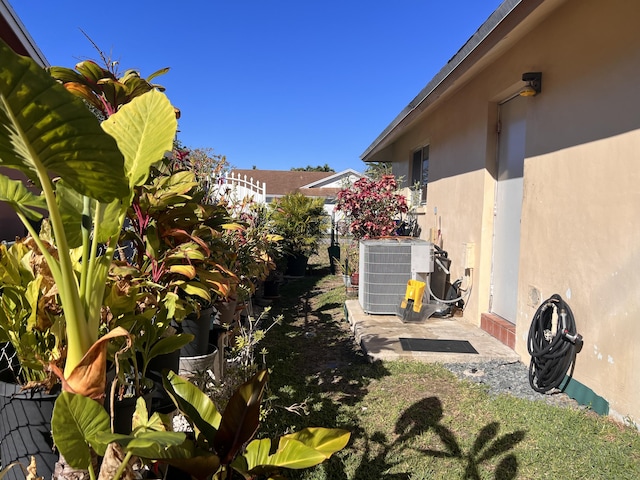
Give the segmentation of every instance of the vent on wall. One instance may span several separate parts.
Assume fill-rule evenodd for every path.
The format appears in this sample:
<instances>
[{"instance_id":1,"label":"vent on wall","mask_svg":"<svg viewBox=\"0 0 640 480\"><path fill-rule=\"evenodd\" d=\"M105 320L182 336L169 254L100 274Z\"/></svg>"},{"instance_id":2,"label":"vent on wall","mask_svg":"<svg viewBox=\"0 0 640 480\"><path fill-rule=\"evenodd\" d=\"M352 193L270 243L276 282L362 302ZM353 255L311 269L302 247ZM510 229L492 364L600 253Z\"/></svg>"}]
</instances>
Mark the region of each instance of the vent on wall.
<instances>
[{"instance_id":1,"label":"vent on wall","mask_svg":"<svg viewBox=\"0 0 640 480\"><path fill-rule=\"evenodd\" d=\"M395 237L386 239L364 240L360 242L359 251L359 265L360 279L358 296L360 305L365 313L374 314L396 314L400 299L405 295L408 281L412 278L412 244L429 244L425 240L409 237Z\"/></svg>"}]
</instances>

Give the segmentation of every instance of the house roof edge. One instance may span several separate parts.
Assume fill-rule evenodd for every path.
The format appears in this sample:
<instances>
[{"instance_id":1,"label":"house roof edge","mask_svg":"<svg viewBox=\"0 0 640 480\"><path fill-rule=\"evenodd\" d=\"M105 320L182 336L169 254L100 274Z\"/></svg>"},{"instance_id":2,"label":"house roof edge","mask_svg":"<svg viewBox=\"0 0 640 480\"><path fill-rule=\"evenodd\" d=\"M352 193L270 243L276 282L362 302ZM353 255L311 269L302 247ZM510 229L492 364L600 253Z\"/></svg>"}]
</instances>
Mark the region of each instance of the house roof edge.
<instances>
[{"instance_id":1,"label":"house roof edge","mask_svg":"<svg viewBox=\"0 0 640 480\"><path fill-rule=\"evenodd\" d=\"M461 64L478 46L482 44L501 22L520 4L527 0L505 0L489 17L445 65L427 84L409 104L405 107L360 156L362 160L380 150L386 146L384 142L398 126L406 118L424 101L428 98L441 83L450 76L455 74L457 69Z\"/></svg>"},{"instance_id":2,"label":"house roof edge","mask_svg":"<svg viewBox=\"0 0 640 480\"><path fill-rule=\"evenodd\" d=\"M44 55L33 39L20 19L7 0L0 0L0 16L5 20L12 32L20 43L28 55L42 67L45 68L49 66L49 63Z\"/></svg>"}]
</instances>

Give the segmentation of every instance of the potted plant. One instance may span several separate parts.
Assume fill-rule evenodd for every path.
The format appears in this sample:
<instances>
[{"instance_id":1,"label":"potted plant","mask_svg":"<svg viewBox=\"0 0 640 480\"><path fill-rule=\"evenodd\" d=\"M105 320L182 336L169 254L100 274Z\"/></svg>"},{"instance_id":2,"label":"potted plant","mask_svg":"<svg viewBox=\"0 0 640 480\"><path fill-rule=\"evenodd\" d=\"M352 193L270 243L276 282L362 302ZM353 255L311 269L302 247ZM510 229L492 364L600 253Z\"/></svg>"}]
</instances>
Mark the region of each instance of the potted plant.
<instances>
[{"instance_id":1,"label":"potted plant","mask_svg":"<svg viewBox=\"0 0 640 480\"><path fill-rule=\"evenodd\" d=\"M235 391L221 415L209 397L188 381L171 372L164 380L164 385L176 406L192 426L194 437L188 437L185 433L170 431L167 422L158 413L149 417L143 402L139 402L131 435L112 434L109 430L107 414L88 398L64 392L56 406L52 433L62 453L75 468L93 470L91 449L102 455L109 455L109 450L120 452L121 461L111 463L105 460L101 464L100 478L120 479L128 470L130 458L135 457L175 466L196 478L228 479L236 472L243 478L254 478L258 475L266 475L273 479L281 468L303 469L319 464L347 445L350 433L342 429L308 428L285 435L274 441L268 438L254 439L260 424L260 408L267 378L267 370L261 370Z\"/></svg>"},{"instance_id":2,"label":"potted plant","mask_svg":"<svg viewBox=\"0 0 640 480\"><path fill-rule=\"evenodd\" d=\"M52 466L57 459L50 437L50 421L54 403L59 393L59 386L54 375L46 367L47 363L60 363L65 345L60 333L64 322L56 297L56 288L51 275L42 256L35 253L33 239L19 239L10 246L0 243L0 359L0 456L6 464L16 461L26 461L32 455L41 466ZM16 469L6 475L10 479L18 478L20 472Z\"/></svg>"},{"instance_id":3,"label":"potted plant","mask_svg":"<svg viewBox=\"0 0 640 480\"><path fill-rule=\"evenodd\" d=\"M299 192L295 192L286 195L276 200L270 204L271 212L271 222L273 231L283 238L283 250L288 259L287 268L287 274L294 276L304 276L308 259L311 255L317 252L320 239L327 227L328 217L324 210L324 199L308 197Z\"/></svg>"},{"instance_id":4,"label":"potted plant","mask_svg":"<svg viewBox=\"0 0 640 480\"><path fill-rule=\"evenodd\" d=\"M145 184L136 188L134 199L128 212L129 223L122 236L121 243L130 249L131 254L115 262L125 274L128 270L146 292L153 293L157 306L167 310L167 318L179 322L184 330L195 335L193 343L182 347L186 356L206 355L212 306L217 298L226 298L237 282L236 275L224 266L227 256L236 254L228 249L223 240L223 234L230 219L224 206L205 204L193 171L178 169L173 162L167 161L152 169L152 176Z\"/></svg>"},{"instance_id":5,"label":"potted plant","mask_svg":"<svg viewBox=\"0 0 640 480\"><path fill-rule=\"evenodd\" d=\"M28 191L21 182L0 176L0 198L14 209L32 237L54 278L64 319L64 335L66 339L66 355L63 368L52 367L61 379L64 390L93 398L103 398L105 389L106 344L113 338L128 334L124 329L117 328L102 336L100 329L101 311L109 268L135 187L145 183L150 167L170 151L177 126L175 110L164 94L152 89L122 106L101 124L86 106L31 60L17 55L5 43L0 43L0 126L0 165L22 171L39 190L39 194ZM41 218L43 209L47 211L53 242L46 246L29 221ZM103 254L98 255L99 245Z\"/></svg>"}]
</instances>

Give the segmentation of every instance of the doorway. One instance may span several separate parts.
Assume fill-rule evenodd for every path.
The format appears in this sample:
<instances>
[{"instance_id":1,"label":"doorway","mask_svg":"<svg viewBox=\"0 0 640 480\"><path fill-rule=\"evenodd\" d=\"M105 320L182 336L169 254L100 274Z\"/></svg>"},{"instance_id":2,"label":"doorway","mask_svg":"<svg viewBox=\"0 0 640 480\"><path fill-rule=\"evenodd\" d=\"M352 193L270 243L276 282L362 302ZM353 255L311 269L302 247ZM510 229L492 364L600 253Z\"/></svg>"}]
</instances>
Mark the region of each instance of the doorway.
<instances>
[{"instance_id":1,"label":"doorway","mask_svg":"<svg viewBox=\"0 0 640 480\"><path fill-rule=\"evenodd\" d=\"M499 122L496 194L494 213L494 228L491 296L491 312L514 324L517 317L518 280L520 251L520 227L523 193L523 178L525 151L526 123L526 98L515 96L499 105Z\"/></svg>"}]
</instances>

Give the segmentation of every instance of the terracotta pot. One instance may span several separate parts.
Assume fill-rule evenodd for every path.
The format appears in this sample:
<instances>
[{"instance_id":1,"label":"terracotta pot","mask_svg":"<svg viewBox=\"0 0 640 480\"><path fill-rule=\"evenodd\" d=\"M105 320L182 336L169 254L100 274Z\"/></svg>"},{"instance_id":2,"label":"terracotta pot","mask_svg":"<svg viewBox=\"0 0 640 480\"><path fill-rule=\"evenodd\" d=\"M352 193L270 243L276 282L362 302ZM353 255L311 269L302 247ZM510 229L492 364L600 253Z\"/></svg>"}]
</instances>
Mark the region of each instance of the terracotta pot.
<instances>
[{"instance_id":1,"label":"terracotta pot","mask_svg":"<svg viewBox=\"0 0 640 480\"><path fill-rule=\"evenodd\" d=\"M352 287L353 286L358 286L359 284L359 273L352 273L350 279Z\"/></svg>"}]
</instances>

